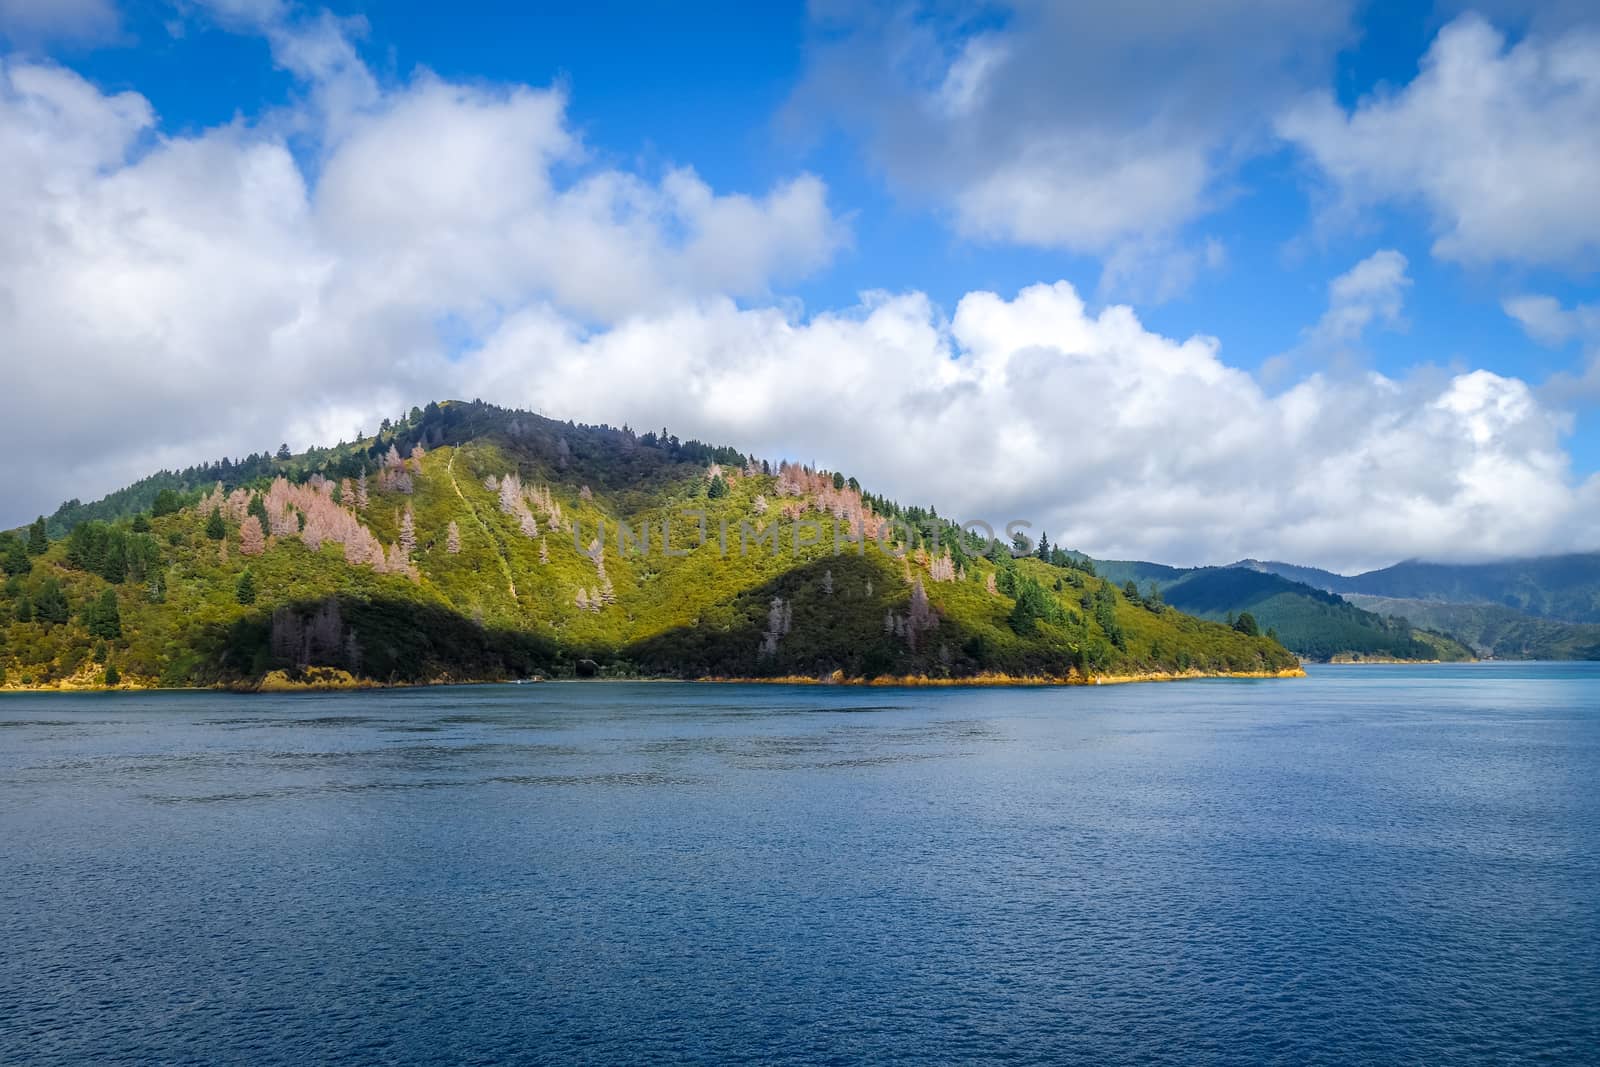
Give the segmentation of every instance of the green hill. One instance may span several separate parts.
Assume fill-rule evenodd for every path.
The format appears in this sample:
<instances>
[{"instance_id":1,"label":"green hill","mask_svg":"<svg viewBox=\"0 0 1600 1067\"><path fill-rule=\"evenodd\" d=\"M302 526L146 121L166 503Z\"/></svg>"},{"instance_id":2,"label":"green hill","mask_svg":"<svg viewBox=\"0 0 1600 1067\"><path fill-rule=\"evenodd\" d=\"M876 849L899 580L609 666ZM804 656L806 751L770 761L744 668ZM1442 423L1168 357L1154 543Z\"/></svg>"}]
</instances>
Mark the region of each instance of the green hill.
<instances>
[{"instance_id":1,"label":"green hill","mask_svg":"<svg viewBox=\"0 0 1600 1067\"><path fill-rule=\"evenodd\" d=\"M1449 632L1474 649L1478 655L1500 659L1570 660L1600 660L1600 624L1564 622L1534 617L1507 607L1490 604L1457 604L1430 600L1398 599L1352 594L1347 598L1359 606L1374 611L1404 615L1420 625Z\"/></svg>"},{"instance_id":2,"label":"green hill","mask_svg":"<svg viewBox=\"0 0 1600 1067\"><path fill-rule=\"evenodd\" d=\"M0 680L15 687L73 684L236 685L318 680L408 682L571 675L970 679L981 676L1070 679L1179 672L1280 672L1296 661L1279 643L1133 597L1067 559L1058 565L964 537L930 511L877 498L840 474L769 462L667 434L564 423L480 403L451 402L414 410L370 439L296 455L282 453L162 476L0 539Z\"/></svg>"},{"instance_id":3,"label":"green hill","mask_svg":"<svg viewBox=\"0 0 1600 1067\"><path fill-rule=\"evenodd\" d=\"M1293 573L1339 577L1316 569L1246 560L1228 567L1178 568L1150 562L1093 560L1093 572L1120 586L1130 581L1142 589L1153 585L1170 605L1205 618L1230 622L1245 612L1299 656L1312 660L1346 659L1457 660L1473 658L1472 650L1442 631L1419 628L1405 617L1364 610L1331 591L1292 578Z\"/></svg>"},{"instance_id":4,"label":"green hill","mask_svg":"<svg viewBox=\"0 0 1600 1067\"><path fill-rule=\"evenodd\" d=\"M1350 577L1281 563L1244 561L1236 565L1260 569L1344 595L1357 594L1390 599L1499 606L1532 617L1580 623L1600 623L1600 553L1576 553L1555 556L1471 564L1455 564L1409 561Z\"/></svg>"},{"instance_id":5,"label":"green hill","mask_svg":"<svg viewBox=\"0 0 1600 1067\"><path fill-rule=\"evenodd\" d=\"M1162 594L1174 607L1211 619L1230 619L1246 612L1297 654L1316 661L1343 658L1421 660L1461 660L1473 658L1472 651L1451 637L1418 629L1404 616L1367 611L1334 594L1266 572L1234 567L1193 570L1162 589Z\"/></svg>"}]
</instances>

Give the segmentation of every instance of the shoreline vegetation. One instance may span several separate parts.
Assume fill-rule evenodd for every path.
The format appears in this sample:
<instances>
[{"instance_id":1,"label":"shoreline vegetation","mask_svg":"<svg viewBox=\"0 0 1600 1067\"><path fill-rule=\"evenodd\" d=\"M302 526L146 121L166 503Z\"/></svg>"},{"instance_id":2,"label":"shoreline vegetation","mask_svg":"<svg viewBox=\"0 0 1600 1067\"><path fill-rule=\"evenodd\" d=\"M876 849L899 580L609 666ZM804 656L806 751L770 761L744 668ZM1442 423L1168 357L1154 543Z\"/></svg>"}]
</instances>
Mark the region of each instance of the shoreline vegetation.
<instances>
[{"instance_id":1,"label":"shoreline vegetation","mask_svg":"<svg viewBox=\"0 0 1600 1067\"><path fill-rule=\"evenodd\" d=\"M1306 677L1303 667L1270 670L1228 671L1162 671L1082 676L1014 675L987 673L963 677L934 677L926 675L887 675L871 677L846 677L840 672L820 677L803 675L683 678L663 675L630 677L493 679L454 679L417 682L382 682L354 676L343 670L313 669L298 679L281 670L273 672L254 684L221 684L205 687L167 687L128 680L112 686L66 679L48 686L0 685L0 692L31 693L66 692L220 692L242 694L426 688L484 685L541 684L552 682L680 682L715 685L723 684L921 688L998 688L1075 687L1211 679L1282 679Z\"/></svg>"}]
</instances>

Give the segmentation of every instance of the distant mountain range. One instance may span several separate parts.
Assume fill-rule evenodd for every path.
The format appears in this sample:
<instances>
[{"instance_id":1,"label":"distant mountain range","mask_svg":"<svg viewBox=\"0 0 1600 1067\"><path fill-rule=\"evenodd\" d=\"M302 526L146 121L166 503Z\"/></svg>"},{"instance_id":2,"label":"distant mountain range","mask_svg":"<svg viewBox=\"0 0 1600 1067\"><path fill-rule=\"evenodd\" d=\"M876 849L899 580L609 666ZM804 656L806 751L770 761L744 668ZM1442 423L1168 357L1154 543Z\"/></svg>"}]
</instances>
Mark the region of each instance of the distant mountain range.
<instances>
[{"instance_id":1,"label":"distant mountain range","mask_svg":"<svg viewBox=\"0 0 1600 1067\"><path fill-rule=\"evenodd\" d=\"M1234 565L1264 571L1336 593L1453 604L1494 605L1536 618L1577 623L1600 623L1600 553L1577 553L1555 556L1471 564L1450 564L1409 561L1349 577L1318 569L1276 562L1246 560Z\"/></svg>"},{"instance_id":2,"label":"distant mountain range","mask_svg":"<svg viewBox=\"0 0 1600 1067\"><path fill-rule=\"evenodd\" d=\"M1353 576L1279 561L1242 560L1224 567L1180 568L1139 561L1095 561L1097 571L1117 582L1155 583L1172 606L1210 618L1224 618L1247 610L1295 651L1311 660L1350 656L1454 659L1469 654L1485 657L1525 659L1600 659L1600 553L1576 553L1557 556L1466 564L1408 561ZM1437 657L1419 655L1419 645L1436 650Z\"/></svg>"}]
</instances>

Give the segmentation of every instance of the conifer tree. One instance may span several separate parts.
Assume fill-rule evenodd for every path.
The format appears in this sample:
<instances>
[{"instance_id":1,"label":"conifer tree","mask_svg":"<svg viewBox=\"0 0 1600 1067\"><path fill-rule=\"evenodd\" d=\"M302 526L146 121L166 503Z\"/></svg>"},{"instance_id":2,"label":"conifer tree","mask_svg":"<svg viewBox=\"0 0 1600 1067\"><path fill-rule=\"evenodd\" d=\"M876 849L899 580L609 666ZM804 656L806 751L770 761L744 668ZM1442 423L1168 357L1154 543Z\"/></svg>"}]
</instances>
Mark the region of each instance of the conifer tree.
<instances>
[{"instance_id":1,"label":"conifer tree","mask_svg":"<svg viewBox=\"0 0 1600 1067\"><path fill-rule=\"evenodd\" d=\"M151 513L153 517L161 517L178 512L181 507L181 500L177 492L170 488L163 488L157 492L151 507Z\"/></svg>"},{"instance_id":2,"label":"conifer tree","mask_svg":"<svg viewBox=\"0 0 1600 1067\"><path fill-rule=\"evenodd\" d=\"M70 617L69 604L57 578L51 577L45 579L35 595L32 606L35 618L47 626L65 624Z\"/></svg>"},{"instance_id":3,"label":"conifer tree","mask_svg":"<svg viewBox=\"0 0 1600 1067\"><path fill-rule=\"evenodd\" d=\"M222 541L226 535L226 529L221 514L220 508L214 508L206 524L205 531L208 538L214 541Z\"/></svg>"},{"instance_id":4,"label":"conifer tree","mask_svg":"<svg viewBox=\"0 0 1600 1067\"><path fill-rule=\"evenodd\" d=\"M105 639L115 639L122 636L120 613L115 590L106 589L100 597L84 609L84 625L90 636Z\"/></svg>"},{"instance_id":5,"label":"conifer tree","mask_svg":"<svg viewBox=\"0 0 1600 1067\"><path fill-rule=\"evenodd\" d=\"M235 589L235 600L242 605L250 605L256 602L257 595L256 584L251 570L247 567L240 576Z\"/></svg>"},{"instance_id":6,"label":"conifer tree","mask_svg":"<svg viewBox=\"0 0 1600 1067\"><path fill-rule=\"evenodd\" d=\"M4 569L9 576L15 577L27 574L31 571L33 565L24 542L19 538L7 533L0 542L0 568Z\"/></svg>"},{"instance_id":7,"label":"conifer tree","mask_svg":"<svg viewBox=\"0 0 1600 1067\"><path fill-rule=\"evenodd\" d=\"M35 556L42 555L48 548L49 543L46 527L46 522L43 516L39 516L30 526L27 547L28 554Z\"/></svg>"}]
</instances>

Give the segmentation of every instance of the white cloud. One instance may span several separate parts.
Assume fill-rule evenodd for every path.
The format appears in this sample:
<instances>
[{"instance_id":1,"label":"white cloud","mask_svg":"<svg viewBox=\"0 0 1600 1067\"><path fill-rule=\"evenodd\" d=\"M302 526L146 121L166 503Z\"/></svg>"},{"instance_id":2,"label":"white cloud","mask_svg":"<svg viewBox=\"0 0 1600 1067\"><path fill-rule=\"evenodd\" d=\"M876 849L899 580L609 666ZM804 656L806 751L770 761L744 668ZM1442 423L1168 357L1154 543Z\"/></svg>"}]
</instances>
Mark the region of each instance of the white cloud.
<instances>
[{"instance_id":1,"label":"white cloud","mask_svg":"<svg viewBox=\"0 0 1600 1067\"><path fill-rule=\"evenodd\" d=\"M1091 252L1167 236L1224 197L1219 181L1263 134L1257 117L1321 77L1347 30L1349 4L1308 0L1226 0L1197 6L1148 1L1102 6L1014 0L993 6L983 28L973 31L971 13L864 5L817 5L812 12L819 29L808 78L790 110L796 121L826 116L857 132L896 190L949 212L956 229L972 238Z\"/></svg>"},{"instance_id":2,"label":"white cloud","mask_svg":"<svg viewBox=\"0 0 1600 1067\"><path fill-rule=\"evenodd\" d=\"M1575 338L1600 339L1600 305L1578 305L1572 308L1564 308L1555 298L1545 295L1527 294L1506 299L1502 304L1506 313L1516 320L1530 337L1539 343L1552 347L1561 347Z\"/></svg>"},{"instance_id":3,"label":"white cloud","mask_svg":"<svg viewBox=\"0 0 1600 1067\"><path fill-rule=\"evenodd\" d=\"M1551 376L1541 387L1541 393L1553 403L1565 406L1600 402L1600 304L1581 304L1568 308L1551 296L1526 294L1504 300L1503 308L1534 341L1552 348L1562 348L1577 339L1584 352L1584 363L1574 371L1562 371Z\"/></svg>"},{"instance_id":4,"label":"white cloud","mask_svg":"<svg viewBox=\"0 0 1600 1067\"><path fill-rule=\"evenodd\" d=\"M280 63L309 72L311 95L296 109L187 136L163 136L149 102L135 93L108 95L64 68L0 58L0 329L7 425L22 452L4 473L5 517L12 520L74 496L91 497L167 462L276 447L286 420L324 429L326 410L339 412L339 435L410 404L419 389L447 393L440 325L456 321L484 329L501 315L538 300L591 324L714 294L765 297L771 285L823 266L848 237L817 178L802 174L757 195L719 193L684 167L655 179L591 162L566 120L564 95L557 90L454 85L424 72L394 88L379 89L333 22L326 18L269 28ZM308 136L316 156L302 166L286 139Z\"/></svg>"},{"instance_id":5,"label":"white cloud","mask_svg":"<svg viewBox=\"0 0 1600 1067\"><path fill-rule=\"evenodd\" d=\"M774 309L742 310L721 299L634 319L590 335L544 309L511 318L461 369L474 393L530 402L583 419L669 426L705 439L734 441L768 455L788 453L836 465L901 499L935 503L946 516L1033 520L1060 542L1108 555L1195 562L1264 555L1346 566L1380 564L1404 556L1463 558L1570 547L1597 517L1597 483L1575 484L1560 444L1567 417L1542 405L1524 382L1481 371L1395 380L1371 373L1342 379L1315 375L1274 396L1221 359L1218 343L1206 337L1180 342L1150 332L1123 306L1091 315L1069 284L1029 287L1010 301L991 293L968 293L947 322L922 294L878 295L847 311L800 320Z\"/></svg>"},{"instance_id":6,"label":"white cloud","mask_svg":"<svg viewBox=\"0 0 1600 1067\"><path fill-rule=\"evenodd\" d=\"M1310 334L1315 344L1324 347L1358 342L1375 322L1394 328L1401 324L1405 290L1412 284L1407 274L1408 261L1404 255L1391 248L1374 253L1331 282L1329 288L1329 307Z\"/></svg>"},{"instance_id":7,"label":"white cloud","mask_svg":"<svg viewBox=\"0 0 1600 1067\"><path fill-rule=\"evenodd\" d=\"M1439 32L1413 81L1399 91L1368 97L1347 113L1325 92L1304 99L1281 115L1280 134L1301 147L1330 181L1347 209L1381 201L1420 202L1432 216L1437 234L1433 252L1443 258L1467 262L1507 261L1593 269L1600 246L1600 200L1594 193L1594 175L1600 172L1600 34L1591 26L1530 35L1509 48L1503 35L1477 15L1462 15Z\"/></svg>"}]
</instances>

